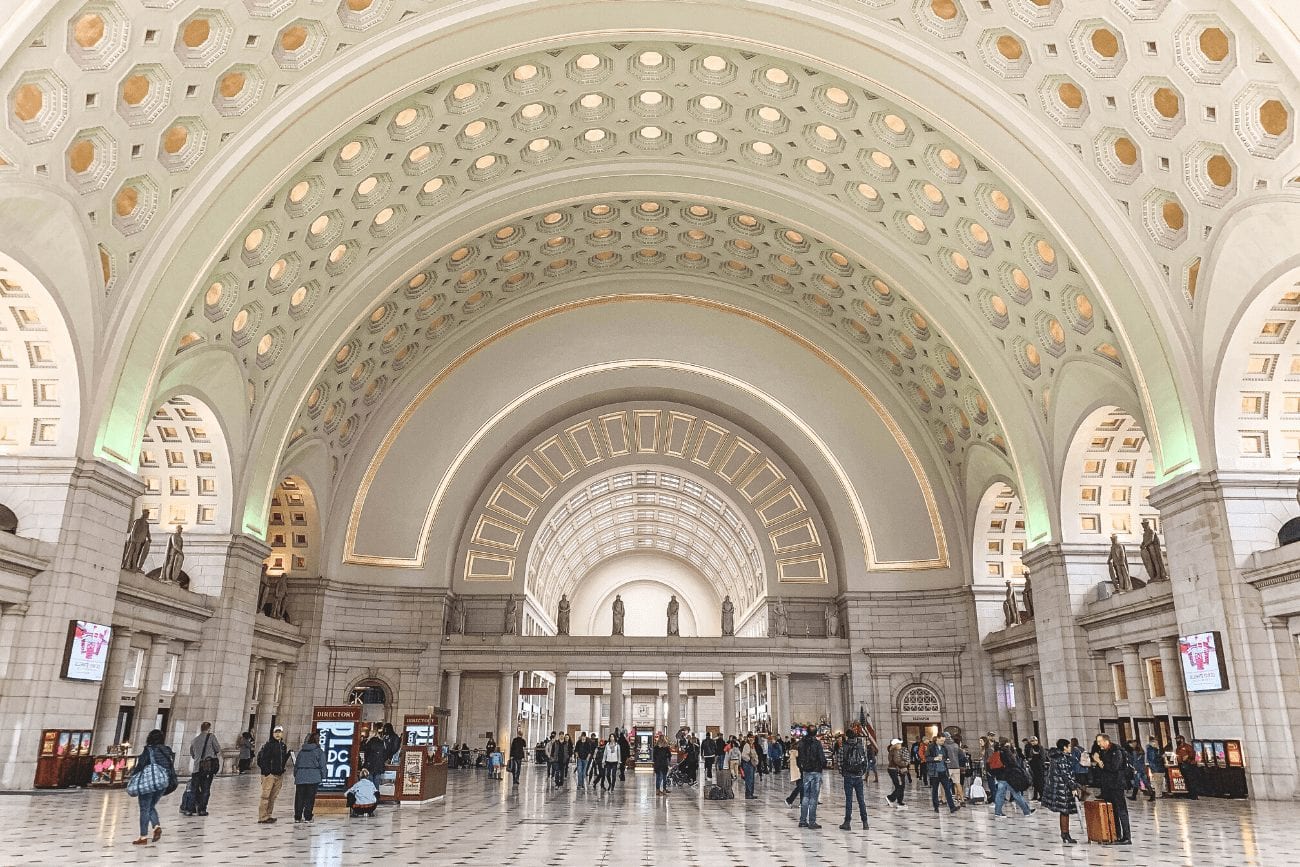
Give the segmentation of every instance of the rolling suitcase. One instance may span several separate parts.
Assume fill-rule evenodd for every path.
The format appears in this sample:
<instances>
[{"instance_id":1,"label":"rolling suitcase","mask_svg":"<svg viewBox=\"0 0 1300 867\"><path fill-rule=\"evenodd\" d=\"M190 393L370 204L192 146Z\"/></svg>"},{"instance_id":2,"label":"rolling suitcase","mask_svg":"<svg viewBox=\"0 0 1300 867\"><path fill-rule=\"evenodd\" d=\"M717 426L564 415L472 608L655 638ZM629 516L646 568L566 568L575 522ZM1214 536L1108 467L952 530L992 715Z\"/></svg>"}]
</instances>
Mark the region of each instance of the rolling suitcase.
<instances>
[{"instance_id":1,"label":"rolling suitcase","mask_svg":"<svg viewBox=\"0 0 1300 867\"><path fill-rule=\"evenodd\" d=\"M1087 838L1089 842L1110 843L1117 839L1115 819L1112 805L1106 801L1096 800L1087 800L1082 803L1086 827Z\"/></svg>"},{"instance_id":2,"label":"rolling suitcase","mask_svg":"<svg viewBox=\"0 0 1300 867\"><path fill-rule=\"evenodd\" d=\"M192 778L184 791L182 797L179 810L182 815L191 816L195 815L197 811L196 802L196 794L194 788L193 780Z\"/></svg>"}]
</instances>

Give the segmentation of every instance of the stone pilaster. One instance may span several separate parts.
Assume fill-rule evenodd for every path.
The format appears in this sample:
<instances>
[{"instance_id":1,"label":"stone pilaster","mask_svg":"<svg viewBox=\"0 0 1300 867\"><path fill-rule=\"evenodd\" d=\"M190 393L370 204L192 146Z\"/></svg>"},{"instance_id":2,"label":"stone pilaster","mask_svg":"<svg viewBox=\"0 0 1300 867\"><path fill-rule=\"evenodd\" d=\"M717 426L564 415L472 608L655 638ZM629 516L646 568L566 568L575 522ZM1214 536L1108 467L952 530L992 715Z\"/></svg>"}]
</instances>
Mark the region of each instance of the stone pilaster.
<instances>
[{"instance_id":1,"label":"stone pilaster","mask_svg":"<svg viewBox=\"0 0 1300 867\"><path fill-rule=\"evenodd\" d=\"M1160 511L1180 635L1220 631L1229 682L1227 690L1187 694L1187 701L1198 738L1241 738L1247 758L1252 794L1264 798L1293 798L1297 791L1297 754L1289 719L1288 699L1282 675L1291 669L1296 649L1266 626L1259 590L1243 580L1240 565L1251 552L1262 547L1257 512L1282 493L1291 499L1295 481L1227 479L1227 485L1217 472L1185 474L1152 490L1148 501ZM1181 667L1172 674L1181 678Z\"/></svg>"},{"instance_id":2,"label":"stone pilaster","mask_svg":"<svg viewBox=\"0 0 1300 867\"><path fill-rule=\"evenodd\" d=\"M1096 694L1086 638L1076 619L1085 604L1090 582L1072 579L1065 552L1059 544L1051 543L1037 546L1023 554L1022 561L1033 576L1035 618L1039 668L1049 675L1042 678L1039 686L1043 711L1042 731L1047 743L1062 737L1079 737L1082 743L1088 732L1096 728L1096 715L1091 712L1086 697ZM1022 697L1017 695L1017 719Z\"/></svg>"},{"instance_id":3,"label":"stone pilaster","mask_svg":"<svg viewBox=\"0 0 1300 867\"><path fill-rule=\"evenodd\" d=\"M33 783L41 730L45 728L95 729L101 683L65 680L61 676L70 620L80 619L102 624L112 624L125 533L135 498L144 488L138 478L120 467L98 460L21 459L5 462L0 484L22 475L26 491L33 497L44 496L41 538L58 539L50 567L31 579L27 611L17 629L16 643L23 650L11 660L5 690L0 699L0 753L7 757L0 769L0 788L12 789L29 788Z\"/></svg>"}]
</instances>

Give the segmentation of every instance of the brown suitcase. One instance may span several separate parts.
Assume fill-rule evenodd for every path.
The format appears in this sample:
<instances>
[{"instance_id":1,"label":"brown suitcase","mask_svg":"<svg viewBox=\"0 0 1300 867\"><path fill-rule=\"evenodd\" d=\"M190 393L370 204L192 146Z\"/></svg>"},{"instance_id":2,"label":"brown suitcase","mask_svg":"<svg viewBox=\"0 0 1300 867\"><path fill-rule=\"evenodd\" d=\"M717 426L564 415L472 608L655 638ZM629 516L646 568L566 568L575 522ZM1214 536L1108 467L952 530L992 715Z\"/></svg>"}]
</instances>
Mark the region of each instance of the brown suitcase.
<instances>
[{"instance_id":1,"label":"brown suitcase","mask_svg":"<svg viewBox=\"0 0 1300 867\"><path fill-rule=\"evenodd\" d=\"M1116 827L1113 807L1110 803L1100 800L1089 800L1083 802L1084 814L1088 842L1111 843L1117 839Z\"/></svg>"}]
</instances>

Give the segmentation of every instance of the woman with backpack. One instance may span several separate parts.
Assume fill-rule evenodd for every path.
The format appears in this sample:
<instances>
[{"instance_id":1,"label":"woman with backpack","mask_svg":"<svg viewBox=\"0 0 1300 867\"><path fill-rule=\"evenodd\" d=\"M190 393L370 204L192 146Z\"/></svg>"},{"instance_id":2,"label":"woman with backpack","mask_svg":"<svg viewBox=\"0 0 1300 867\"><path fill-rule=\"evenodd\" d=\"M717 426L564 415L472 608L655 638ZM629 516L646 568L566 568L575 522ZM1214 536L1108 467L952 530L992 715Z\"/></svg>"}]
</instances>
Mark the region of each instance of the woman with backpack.
<instances>
[{"instance_id":1,"label":"woman with backpack","mask_svg":"<svg viewBox=\"0 0 1300 867\"><path fill-rule=\"evenodd\" d=\"M1030 785L1029 777L1021 766L1011 742L1004 736L1000 741L998 749L990 759L991 771L996 781L996 789L994 799L994 817L1004 817L1003 804L1009 795L1027 817L1035 811L1029 806L1022 794Z\"/></svg>"},{"instance_id":2,"label":"woman with backpack","mask_svg":"<svg viewBox=\"0 0 1300 867\"><path fill-rule=\"evenodd\" d=\"M146 744L134 767L127 785L128 794L138 799L140 812L140 837L133 841L133 845L146 845L150 842L149 831L153 827L152 839L155 843L161 838L162 830L156 807L161 798L175 789L177 785L173 751L163 743L164 735L160 729L154 729L147 735Z\"/></svg>"}]
</instances>

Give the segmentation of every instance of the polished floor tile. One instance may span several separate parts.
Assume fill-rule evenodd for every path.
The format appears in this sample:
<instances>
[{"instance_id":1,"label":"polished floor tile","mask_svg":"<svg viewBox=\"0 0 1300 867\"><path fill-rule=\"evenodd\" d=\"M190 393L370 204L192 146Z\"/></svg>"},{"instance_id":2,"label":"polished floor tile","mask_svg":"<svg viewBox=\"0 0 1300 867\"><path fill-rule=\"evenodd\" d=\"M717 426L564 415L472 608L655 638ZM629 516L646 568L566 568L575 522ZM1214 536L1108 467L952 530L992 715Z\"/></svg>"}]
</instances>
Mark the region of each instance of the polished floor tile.
<instances>
[{"instance_id":1,"label":"polished floor tile","mask_svg":"<svg viewBox=\"0 0 1300 867\"><path fill-rule=\"evenodd\" d=\"M928 794L909 789L909 810L895 811L884 801L887 783L868 783L869 831L840 831L844 792L830 775L820 808L821 832L798 829L797 812L782 801L790 786L783 777L759 782L759 799L725 801L704 801L695 790L677 790L656 798L649 773L629 775L626 787L607 793L548 788L539 768L529 767L519 787L487 780L482 771L453 771L446 799L423 806L382 807L373 821L319 815L312 825L292 822L293 789L287 784L278 801L276 825L256 824L257 777L249 776L217 779L208 818L179 816L179 792L164 799L159 810L165 829L162 842L144 848L129 845L138 832L137 804L121 790L0 795L0 864L68 865L99 861L127 864L280 865L544 865L548 867L651 867L655 865L752 865L756 867L828 867L863 862L897 865L1117 865L1222 867L1300 867L1300 848L1292 844L1300 810L1292 803L1218 801L1137 803L1133 810L1134 847L1120 850L1096 845L1062 846L1054 814L995 820L986 806L938 815L929 809ZM1083 836L1076 817L1075 838Z\"/></svg>"}]
</instances>

